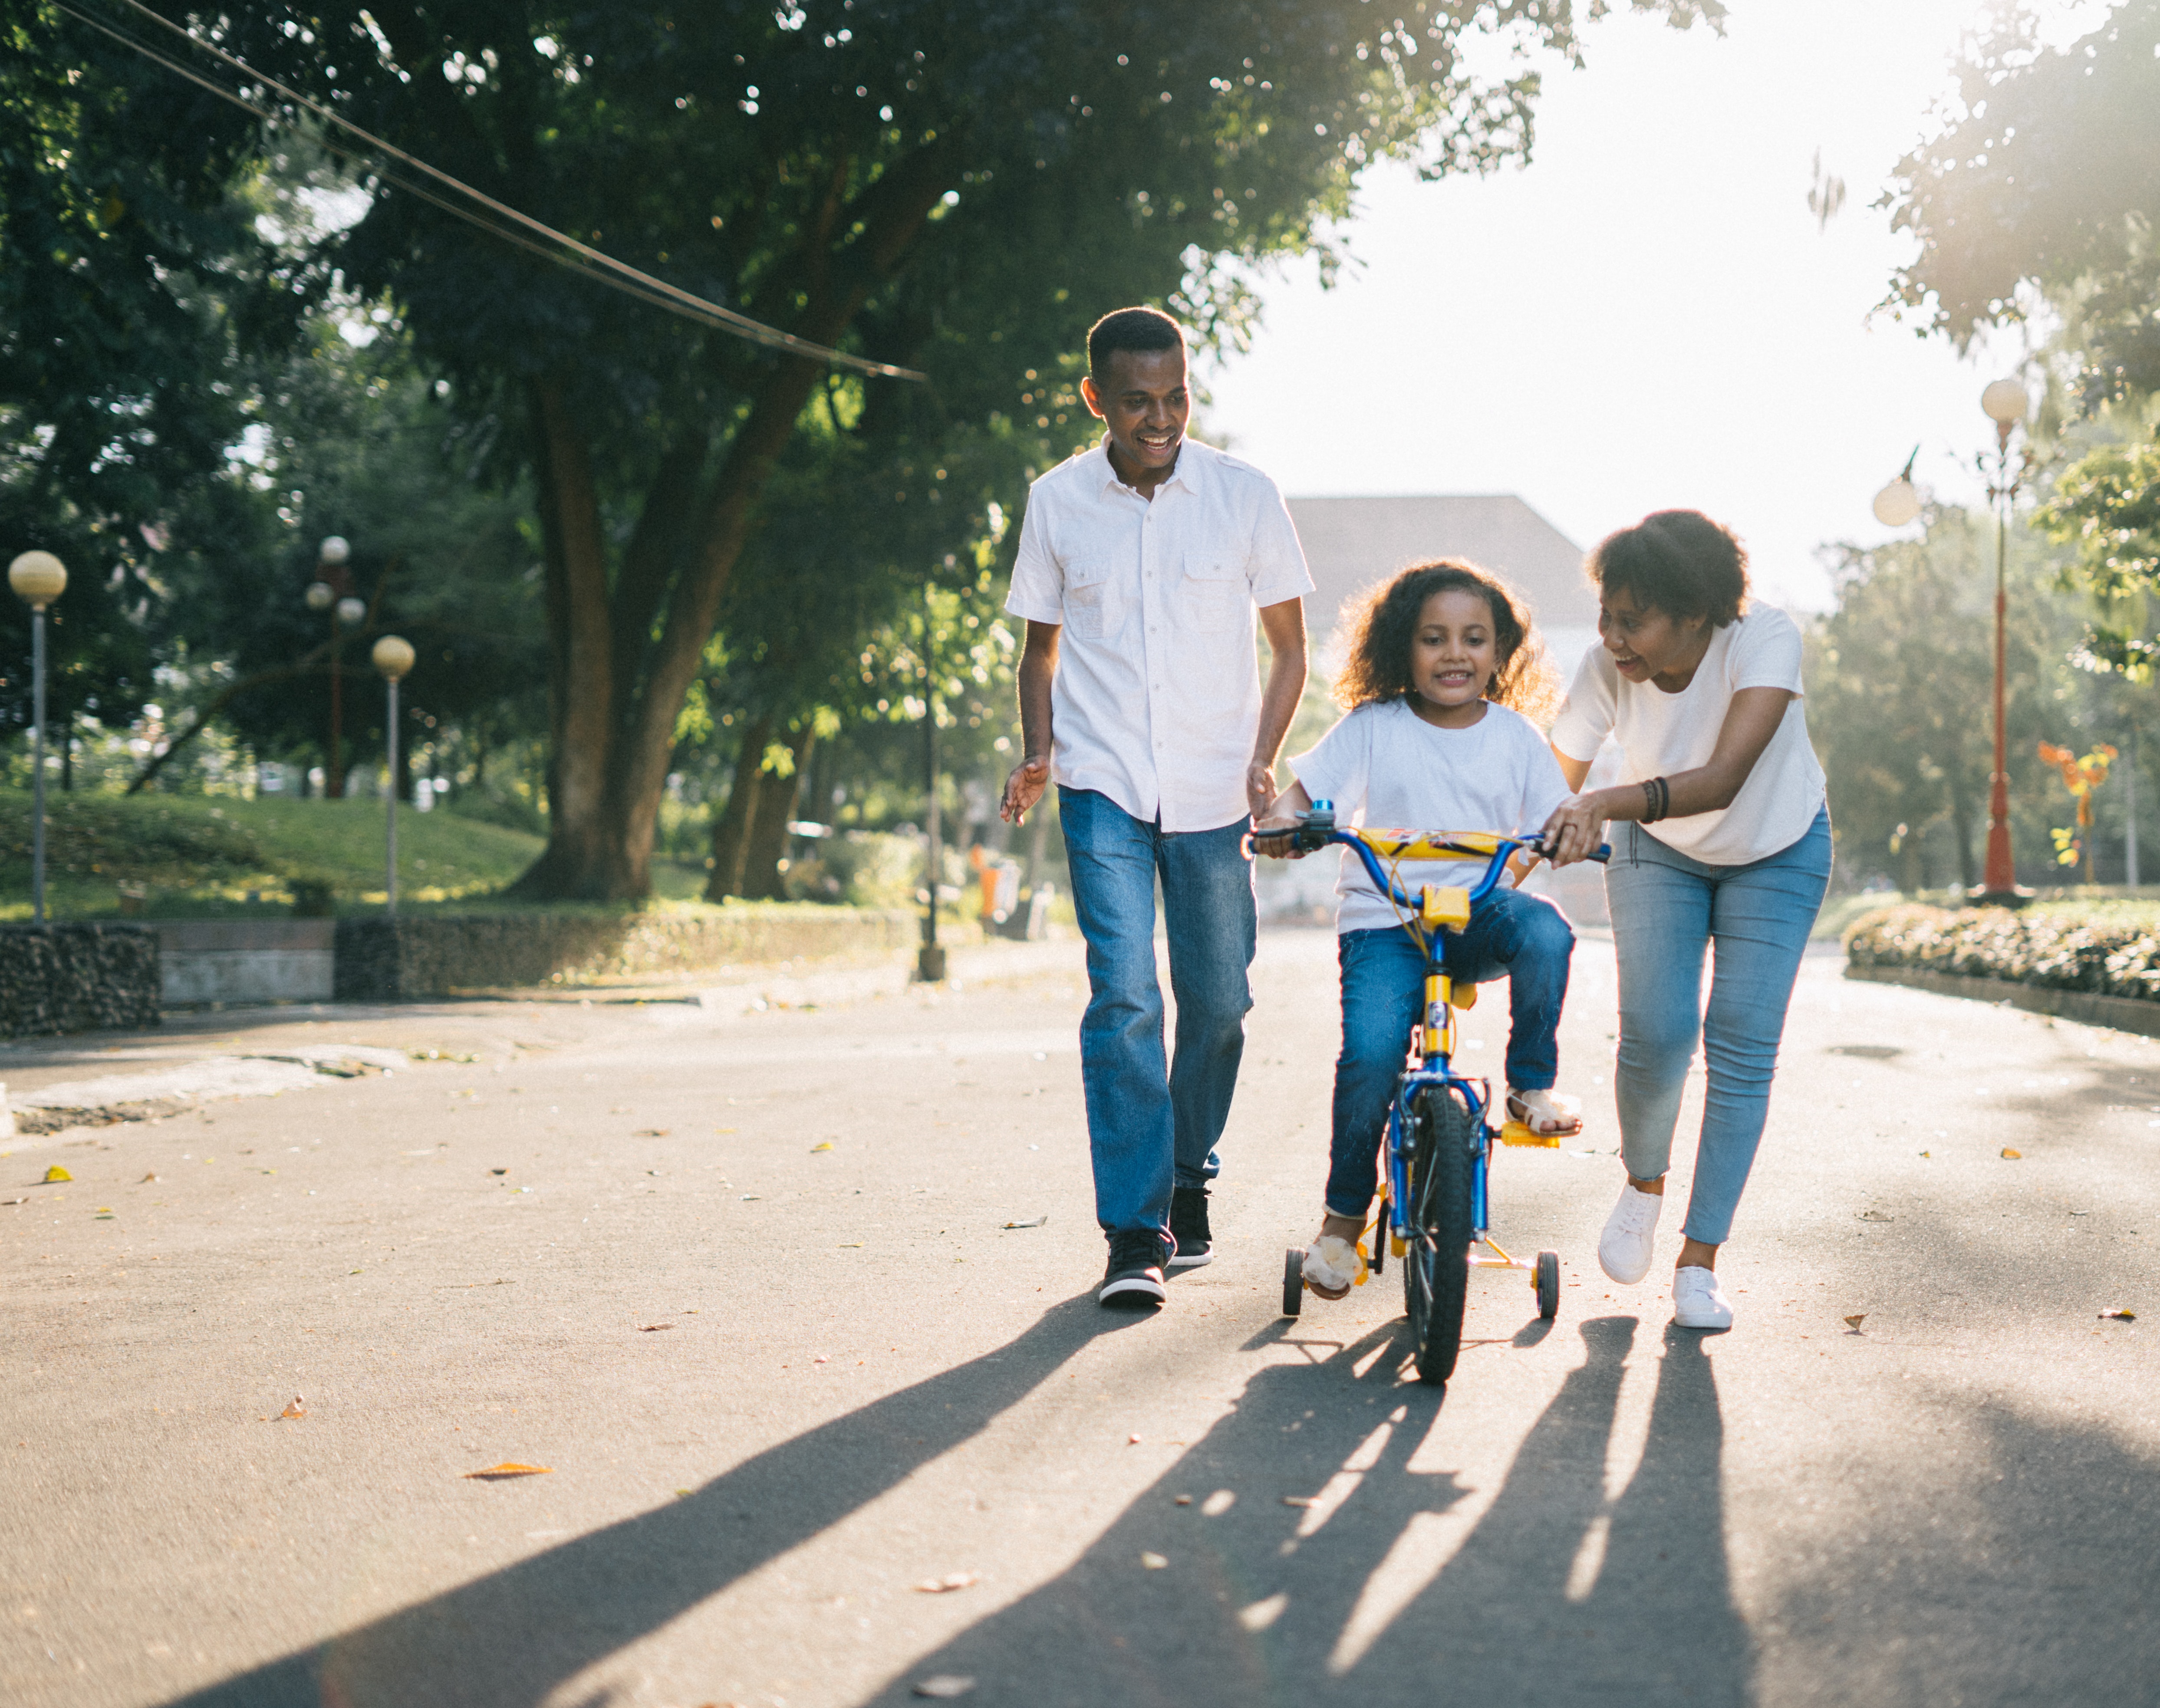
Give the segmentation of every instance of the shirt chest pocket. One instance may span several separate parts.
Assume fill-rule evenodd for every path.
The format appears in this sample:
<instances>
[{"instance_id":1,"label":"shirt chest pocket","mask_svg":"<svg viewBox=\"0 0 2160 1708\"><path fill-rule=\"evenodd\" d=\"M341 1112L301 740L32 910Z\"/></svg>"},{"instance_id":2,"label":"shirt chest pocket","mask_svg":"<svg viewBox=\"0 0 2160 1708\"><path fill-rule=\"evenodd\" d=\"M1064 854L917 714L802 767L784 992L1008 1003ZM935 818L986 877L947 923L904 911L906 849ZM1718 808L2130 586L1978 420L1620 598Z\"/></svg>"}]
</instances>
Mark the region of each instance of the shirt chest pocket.
<instances>
[{"instance_id":1,"label":"shirt chest pocket","mask_svg":"<svg viewBox=\"0 0 2160 1708\"><path fill-rule=\"evenodd\" d=\"M1249 602L1249 588L1241 566L1233 563L1204 558L1188 558L1178 592L1178 617L1186 626L1199 632L1218 632L1229 629Z\"/></svg>"},{"instance_id":2,"label":"shirt chest pocket","mask_svg":"<svg viewBox=\"0 0 2160 1708\"><path fill-rule=\"evenodd\" d=\"M1120 615L1110 562L1108 558L1088 558L1069 561L1065 568L1062 601L1065 626L1077 638L1100 641L1116 632Z\"/></svg>"}]
</instances>

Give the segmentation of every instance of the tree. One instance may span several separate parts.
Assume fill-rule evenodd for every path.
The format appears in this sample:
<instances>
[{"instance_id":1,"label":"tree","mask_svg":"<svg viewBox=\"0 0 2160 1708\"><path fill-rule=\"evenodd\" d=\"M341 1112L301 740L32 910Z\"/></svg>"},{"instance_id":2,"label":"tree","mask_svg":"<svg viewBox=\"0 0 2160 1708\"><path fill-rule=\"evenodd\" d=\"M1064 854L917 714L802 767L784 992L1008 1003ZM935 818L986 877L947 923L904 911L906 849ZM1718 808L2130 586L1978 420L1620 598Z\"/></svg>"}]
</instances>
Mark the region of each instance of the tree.
<instances>
[{"instance_id":1,"label":"tree","mask_svg":"<svg viewBox=\"0 0 2160 1708\"><path fill-rule=\"evenodd\" d=\"M33 546L55 551L70 568L70 587L51 611L51 719L65 729L84 713L124 725L153 691L150 625L161 602L153 553L178 506L225 469L225 450L246 425L232 371L238 345L276 348L319 279L254 223L262 206L227 194L257 150L254 123L201 91L158 89L153 101L138 98L143 63L112 43L65 35L55 10L32 0L0 0L0 560ZM0 721L16 728L29 721L29 618L18 600L0 599L0 657L25 662L0 676Z\"/></svg>"},{"instance_id":2,"label":"tree","mask_svg":"<svg viewBox=\"0 0 2160 1708\"><path fill-rule=\"evenodd\" d=\"M2061 50L2039 46L2035 18L2023 10L1996 12L1959 68L1957 102L1949 123L1899 163L1887 196L1893 226L1918 239L1916 257L1894 277L1892 301L1965 346L1981 329L2024 318L2031 293L2041 293L2067 316L2085 408L2160 386L2160 0L2121 0L2090 34Z\"/></svg>"},{"instance_id":3,"label":"tree","mask_svg":"<svg viewBox=\"0 0 2160 1708\"><path fill-rule=\"evenodd\" d=\"M711 300L802 336L926 371L927 387L836 376L815 360L768 353L486 241L417 197L383 193L333 252L362 293L393 295L460 409L496 436L501 470L530 470L543 528L553 736L550 846L526 885L545 895L641 895L656 817L682 712L777 465L814 397L877 441L933 442L946 423L1048 417L1024 371L1053 372L1097 313L1123 302L1177 299L1208 337L1241 337L1249 305L1231 262L1323 246L1322 222L1347 213L1357 173L1378 158L1411 158L1430 174L1488 168L1528 152L1535 75L1485 76L1470 67L1472 38L1579 51L1571 0L1414 0L1385 9L1349 0L1185 0L1109 7L1071 0L717 0L694 15L642 4L470 0L451 13L392 1L251 7L205 22L206 36L485 192ZM1681 23L1722 15L1717 0L1631 0ZM922 468L893 502L928 498Z\"/></svg>"}]
</instances>

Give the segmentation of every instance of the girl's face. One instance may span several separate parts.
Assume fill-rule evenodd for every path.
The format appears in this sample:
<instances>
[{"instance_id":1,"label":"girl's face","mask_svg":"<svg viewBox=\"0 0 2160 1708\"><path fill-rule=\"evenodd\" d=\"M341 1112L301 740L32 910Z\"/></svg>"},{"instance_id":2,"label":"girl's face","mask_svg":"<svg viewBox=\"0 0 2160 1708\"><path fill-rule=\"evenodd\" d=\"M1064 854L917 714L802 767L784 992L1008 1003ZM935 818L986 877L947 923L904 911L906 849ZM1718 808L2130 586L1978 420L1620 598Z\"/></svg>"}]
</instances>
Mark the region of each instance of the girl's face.
<instances>
[{"instance_id":1,"label":"girl's face","mask_svg":"<svg viewBox=\"0 0 2160 1708\"><path fill-rule=\"evenodd\" d=\"M1600 601L1599 634L1621 675L1634 683L1676 677L1683 688L1703 655L1711 626L1708 617L1682 618L1639 603L1632 590L1623 588L1604 594Z\"/></svg>"},{"instance_id":2,"label":"girl's face","mask_svg":"<svg viewBox=\"0 0 2160 1708\"><path fill-rule=\"evenodd\" d=\"M1491 604L1483 595L1460 589L1436 593L1426 599L1411 641L1410 674L1416 702L1413 709L1441 714L1482 714L1479 705L1498 667L1498 641Z\"/></svg>"}]
</instances>

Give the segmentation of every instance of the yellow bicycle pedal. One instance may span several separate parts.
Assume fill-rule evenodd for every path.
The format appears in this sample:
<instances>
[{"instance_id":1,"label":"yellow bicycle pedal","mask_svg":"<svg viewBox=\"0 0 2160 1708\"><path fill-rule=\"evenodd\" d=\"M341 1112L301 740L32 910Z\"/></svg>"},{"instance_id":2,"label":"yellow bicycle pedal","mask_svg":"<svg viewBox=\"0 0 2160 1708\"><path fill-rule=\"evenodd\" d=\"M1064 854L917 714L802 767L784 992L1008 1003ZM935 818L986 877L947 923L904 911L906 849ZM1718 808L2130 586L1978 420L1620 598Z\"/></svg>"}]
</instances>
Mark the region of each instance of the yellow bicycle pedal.
<instances>
[{"instance_id":1,"label":"yellow bicycle pedal","mask_svg":"<svg viewBox=\"0 0 2160 1708\"><path fill-rule=\"evenodd\" d=\"M1563 1135L1557 1134L1540 1134L1523 1122L1509 1119L1500 1129L1499 1137L1503 1144L1512 1146L1535 1148L1559 1148Z\"/></svg>"},{"instance_id":2,"label":"yellow bicycle pedal","mask_svg":"<svg viewBox=\"0 0 2160 1708\"><path fill-rule=\"evenodd\" d=\"M1403 1237L1391 1234L1389 1238L1392 1254L1399 1260L1405 1256L1407 1250L1407 1242Z\"/></svg>"}]
</instances>

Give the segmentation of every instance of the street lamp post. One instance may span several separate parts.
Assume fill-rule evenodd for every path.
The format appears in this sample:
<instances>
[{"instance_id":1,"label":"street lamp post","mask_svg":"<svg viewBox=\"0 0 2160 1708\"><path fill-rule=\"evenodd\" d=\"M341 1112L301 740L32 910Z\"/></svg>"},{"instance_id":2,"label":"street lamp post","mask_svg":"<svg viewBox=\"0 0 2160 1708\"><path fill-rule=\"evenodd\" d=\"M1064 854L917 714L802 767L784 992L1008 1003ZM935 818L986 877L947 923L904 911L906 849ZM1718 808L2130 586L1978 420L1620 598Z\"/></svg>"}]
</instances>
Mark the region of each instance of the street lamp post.
<instances>
[{"instance_id":1,"label":"street lamp post","mask_svg":"<svg viewBox=\"0 0 2160 1708\"><path fill-rule=\"evenodd\" d=\"M17 556L10 564L8 577L11 588L30 605L33 615L34 661L34 728L33 917L39 925L45 921L45 815L44 734L46 698L46 655L44 613L48 605L60 595L67 584L67 572L60 559L48 552L33 550Z\"/></svg>"},{"instance_id":2,"label":"street lamp post","mask_svg":"<svg viewBox=\"0 0 2160 1708\"><path fill-rule=\"evenodd\" d=\"M1996 424L1998 451L1995 474L1986 490L1998 522L1993 689L1994 755L1990 796L1990 820L1981 892L1977 898L1981 903L2016 906L2027 899L2017 889L2009 823L2006 708L2007 623L2007 537L2011 510L2022 484L2024 465L2010 464L2008 448L2012 432L2026 418L2031 400L2020 382L2006 377L1986 387L1981 399L1982 410Z\"/></svg>"},{"instance_id":3,"label":"street lamp post","mask_svg":"<svg viewBox=\"0 0 2160 1708\"><path fill-rule=\"evenodd\" d=\"M402 637L387 634L376 641L371 652L371 662L386 679L387 686L387 743L389 772L387 807L387 914L395 916L397 895L397 828L400 679L412 669L415 658L414 648Z\"/></svg>"},{"instance_id":4,"label":"street lamp post","mask_svg":"<svg viewBox=\"0 0 2160 1708\"><path fill-rule=\"evenodd\" d=\"M939 773L937 710L935 702L934 624L934 579L925 579L924 651L925 759L927 785L927 806L925 823L927 902L916 973L918 982L940 984L946 978L947 957L937 935L942 839L938 792Z\"/></svg>"},{"instance_id":5,"label":"street lamp post","mask_svg":"<svg viewBox=\"0 0 2160 1708\"><path fill-rule=\"evenodd\" d=\"M350 558L349 543L342 537L329 536L319 546L319 579L308 588L305 597L309 610L329 613L330 620L330 707L328 760L325 786L325 798L342 799L344 792L341 730L341 636L343 628L357 626L366 615L366 603L348 593L346 565Z\"/></svg>"}]
</instances>

